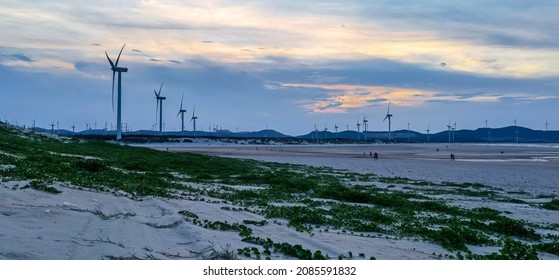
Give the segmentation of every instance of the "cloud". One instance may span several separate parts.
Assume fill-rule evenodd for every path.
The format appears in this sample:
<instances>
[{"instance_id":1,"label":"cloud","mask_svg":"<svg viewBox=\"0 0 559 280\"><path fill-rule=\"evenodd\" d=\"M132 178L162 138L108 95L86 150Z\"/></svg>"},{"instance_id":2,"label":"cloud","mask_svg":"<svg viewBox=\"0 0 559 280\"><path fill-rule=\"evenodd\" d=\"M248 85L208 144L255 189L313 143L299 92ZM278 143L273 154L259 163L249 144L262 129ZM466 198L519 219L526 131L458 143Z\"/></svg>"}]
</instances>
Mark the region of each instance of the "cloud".
<instances>
[{"instance_id":1,"label":"cloud","mask_svg":"<svg viewBox=\"0 0 559 280\"><path fill-rule=\"evenodd\" d=\"M341 102L321 102L318 104L316 104L315 109L321 111L326 111L329 109L341 108L340 107L344 104ZM334 112L337 110L331 110Z\"/></svg>"},{"instance_id":2,"label":"cloud","mask_svg":"<svg viewBox=\"0 0 559 280\"><path fill-rule=\"evenodd\" d=\"M36 61L32 59L28 56L21 54L10 54L12 55L7 55L8 58L15 61L29 62L33 62Z\"/></svg>"}]
</instances>

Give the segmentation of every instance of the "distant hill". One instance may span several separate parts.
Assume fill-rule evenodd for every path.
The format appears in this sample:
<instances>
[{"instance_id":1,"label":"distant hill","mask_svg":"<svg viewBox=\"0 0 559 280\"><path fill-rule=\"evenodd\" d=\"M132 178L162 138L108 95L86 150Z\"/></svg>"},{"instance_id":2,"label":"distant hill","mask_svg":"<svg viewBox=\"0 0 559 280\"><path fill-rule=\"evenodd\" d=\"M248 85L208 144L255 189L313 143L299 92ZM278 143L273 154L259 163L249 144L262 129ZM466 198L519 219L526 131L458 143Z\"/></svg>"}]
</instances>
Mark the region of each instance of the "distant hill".
<instances>
[{"instance_id":1,"label":"distant hill","mask_svg":"<svg viewBox=\"0 0 559 280\"><path fill-rule=\"evenodd\" d=\"M397 130L391 132L392 142L433 142L448 143L450 133L450 142L465 143L469 142L478 143L516 143L518 134L518 143L559 143L559 131L550 131L534 130L523 127L508 126L500 128L480 128L473 130L442 131L429 135L409 130ZM267 130L253 131L233 132L229 130L219 130L211 132L203 131L187 131L183 132L171 131L161 133L157 131L147 130L132 131L123 133L125 137L142 137L173 138L184 137L217 138L258 139L296 139L314 142L322 142L335 140L349 143L358 141L379 142L388 142L388 131L374 131L360 132L349 130L337 132L325 131L312 131L306 134L297 136L290 136L274 130L266 129ZM87 130L74 132L63 129L55 130L36 128L37 131L65 136L73 136L109 138L117 134L115 130Z\"/></svg>"}]
</instances>

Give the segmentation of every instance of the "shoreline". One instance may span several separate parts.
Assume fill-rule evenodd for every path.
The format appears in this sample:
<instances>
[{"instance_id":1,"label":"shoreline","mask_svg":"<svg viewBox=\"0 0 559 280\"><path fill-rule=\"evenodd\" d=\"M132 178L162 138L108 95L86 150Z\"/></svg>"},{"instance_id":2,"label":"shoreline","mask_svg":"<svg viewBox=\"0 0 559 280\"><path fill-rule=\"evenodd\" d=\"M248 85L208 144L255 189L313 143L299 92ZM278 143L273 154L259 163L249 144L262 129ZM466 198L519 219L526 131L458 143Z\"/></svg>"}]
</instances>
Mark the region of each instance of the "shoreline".
<instances>
[{"instance_id":1,"label":"shoreline","mask_svg":"<svg viewBox=\"0 0 559 280\"><path fill-rule=\"evenodd\" d=\"M555 182L559 182L559 149L555 146L543 147L544 146L459 144L450 145L437 143L427 144L386 144L352 145L240 145L230 144L201 146L197 145L173 143L171 144L158 144L136 145L171 152L185 152L262 161L320 166L360 173L371 173L383 177L403 177L411 179L439 182L479 183L512 191L524 191L536 194L559 194L559 187ZM374 161L369 155L375 152L379 153L379 161ZM450 161L450 153L456 154L456 161Z\"/></svg>"}]
</instances>

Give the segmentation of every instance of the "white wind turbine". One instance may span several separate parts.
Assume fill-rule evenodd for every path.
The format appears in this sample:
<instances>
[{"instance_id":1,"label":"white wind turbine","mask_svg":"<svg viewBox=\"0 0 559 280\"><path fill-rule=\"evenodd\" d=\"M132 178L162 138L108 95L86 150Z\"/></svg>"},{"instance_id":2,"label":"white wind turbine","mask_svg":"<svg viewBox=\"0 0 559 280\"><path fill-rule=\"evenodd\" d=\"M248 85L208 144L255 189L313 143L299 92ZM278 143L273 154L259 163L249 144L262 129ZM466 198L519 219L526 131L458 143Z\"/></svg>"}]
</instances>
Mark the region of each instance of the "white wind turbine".
<instances>
[{"instance_id":1,"label":"white wind turbine","mask_svg":"<svg viewBox=\"0 0 559 280\"><path fill-rule=\"evenodd\" d=\"M384 120L388 119L389 130L388 131L388 139L390 142L391 138L391 117L394 115L390 114L390 103L389 101L387 113L383 121L386 121Z\"/></svg>"},{"instance_id":2,"label":"white wind turbine","mask_svg":"<svg viewBox=\"0 0 559 280\"><path fill-rule=\"evenodd\" d=\"M367 137L368 123L367 117L364 114L363 118L363 122L362 120L363 125L363 129L364 139L365 143L367 141Z\"/></svg>"},{"instance_id":3,"label":"white wind turbine","mask_svg":"<svg viewBox=\"0 0 559 280\"><path fill-rule=\"evenodd\" d=\"M118 73L117 97L117 128L116 141L120 141L122 137L121 116L121 91L122 87L121 82L122 78L121 73L128 72L128 68L124 67L118 67L119 60L123 50L126 44L124 44L120 51L115 63L111 60L106 51L105 52L107 58L111 66L111 70L113 71L112 88L112 98L113 112L114 110L114 90L115 74Z\"/></svg>"},{"instance_id":4,"label":"white wind turbine","mask_svg":"<svg viewBox=\"0 0 559 280\"><path fill-rule=\"evenodd\" d=\"M449 121L449 122L446 126L448 130L448 142L451 143L451 131L452 127L451 125L451 121Z\"/></svg>"}]
</instances>

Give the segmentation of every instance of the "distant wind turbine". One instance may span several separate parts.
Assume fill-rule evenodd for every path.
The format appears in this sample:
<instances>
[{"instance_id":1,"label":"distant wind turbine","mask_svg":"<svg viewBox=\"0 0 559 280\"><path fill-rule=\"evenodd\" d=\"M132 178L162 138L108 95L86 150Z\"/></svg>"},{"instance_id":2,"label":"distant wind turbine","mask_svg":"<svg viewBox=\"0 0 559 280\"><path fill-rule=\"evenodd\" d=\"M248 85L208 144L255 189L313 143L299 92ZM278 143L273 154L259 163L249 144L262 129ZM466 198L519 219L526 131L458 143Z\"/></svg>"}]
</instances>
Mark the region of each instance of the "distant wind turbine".
<instances>
[{"instance_id":1,"label":"distant wind turbine","mask_svg":"<svg viewBox=\"0 0 559 280\"><path fill-rule=\"evenodd\" d=\"M547 120L545 123L546 131L548 131L549 122L548 124Z\"/></svg>"},{"instance_id":2,"label":"distant wind turbine","mask_svg":"<svg viewBox=\"0 0 559 280\"><path fill-rule=\"evenodd\" d=\"M388 120L388 124L389 128L388 135L388 139L390 142L391 138L391 117L394 115L390 114L390 103L389 101L387 113L383 121L384 122L387 118Z\"/></svg>"},{"instance_id":3,"label":"distant wind turbine","mask_svg":"<svg viewBox=\"0 0 559 280\"><path fill-rule=\"evenodd\" d=\"M427 136L427 140L429 144L430 140L430 138L429 140L430 136L430 125L429 123L427 130L426 128Z\"/></svg>"},{"instance_id":4,"label":"distant wind turbine","mask_svg":"<svg viewBox=\"0 0 559 280\"><path fill-rule=\"evenodd\" d=\"M112 86L112 100L113 112L114 110L114 90L115 74L118 73L117 97L117 128L116 141L120 141L122 137L121 118L121 79L122 81L121 73L128 72L128 68L124 67L118 67L119 60L123 50L126 45L125 43L120 51L115 63L111 60L106 51L105 52L107 58L111 66L111 70L113 71Z\"/></svg>"},{"instance_id":5,"label":"distant wind turbine","mask_svg":"<svg viewBox=\"0 0 559 280\"><path fill-rule=\"evenodd\" d=\"M364 114L363 119L363 127L364 141L367 141L367 136L368 122L367 118Z\"/></svg>"},{"instance_id":6,"label":"distant wind turbine","mask_svg":"<svg viewBox=\"0 0 559 280\"><path fill-rule=\"evenodd\" d=\"M180 113L181 117L181 132L184 132L184 114L185 114L187 110L185 109L183 109L183 103L184 93L181 98L181 103L180 108L178 112L177 117Z\"/></svg>"},{"instance_id":7,"label":"distant wind turbine","mask_svg":"<svg viewBox=\"0 0 559 280\"><path fill-rule=\"evenodd\" d=\"M357 130L357 141L359 141L359 140L360 129L361 123L359 123L359 117L358 115L357 124L356 122Z\"/></svg>"},{"instance_id":8,"label":"distant wind turbine","mask_svg":"<svg viewBox=\"0 0 559 280\"><path fill-rule=\"evenodd\" d=\"M451 121L449 121L449 122L446 126L448 130L448 142L451 143L451 131L452 127L451 125Z\"/></svg>"},{"instance_id":9,"label":"distant wind turbine","mask_svg":"<svg viewBox=\"0 0 559 280\"><path fill-rule=\"evenodd\" d=\"M335 129L335 137L337 140L338 135L337 137L338 130L338 127L336 123L334 127Z\"/></svg>"},{"instance_id":10,"label":"distant wind turbine","mask_svg":"<svg viewBox=\"0 0 559 280\"><path fill-rule=\"evenodd\" d=\"M158 92L154 88L154 92L156 97L156 123L157 121L157 115L158 109L159 111L159 131L162 132L163 132L162 110L162 102L167 98L162 96L161 97L161 92L163 84L163 81Z\"/></svg>"},{"instance_id":11,"label":"distant wind turbine","mask_svg":"<svg viewBox=\"0 0 559 280\"><path fill-rule=\"evenodd\" d=\"M54 128L55 124L53 120L51 124L50 123L51 129L51 134L54 134Z\"/></svg>"},{"instance_id":12,"label":"distant wind turbine","mask_svg":"<svg viewBox=\"0 0 559 280\"><path fill-rule=\"evenodd\" d=\"M196 121L198 117L195 114L195 104L194 106L192 116L190 121L193 122L193 131L196 132Z\"/></svg>"}]
</instances>

